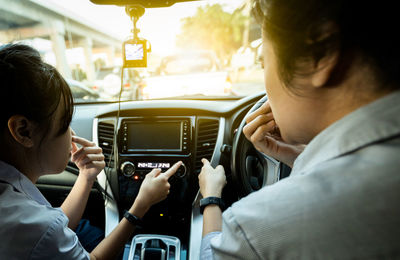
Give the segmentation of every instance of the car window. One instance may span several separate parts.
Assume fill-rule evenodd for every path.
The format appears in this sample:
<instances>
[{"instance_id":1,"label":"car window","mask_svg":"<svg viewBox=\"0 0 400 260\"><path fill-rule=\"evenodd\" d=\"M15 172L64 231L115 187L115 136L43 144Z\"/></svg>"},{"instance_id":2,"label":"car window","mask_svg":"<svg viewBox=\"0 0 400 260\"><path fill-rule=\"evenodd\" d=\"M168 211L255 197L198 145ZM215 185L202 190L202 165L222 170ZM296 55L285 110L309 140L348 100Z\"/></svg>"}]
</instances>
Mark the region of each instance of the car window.
<instances>
[{"instance_id":1,"label":"car window","mask_svg":"<svg viewBox=\"0 0 400 260\"><path fill-rule=\"evenodd\" d=\"M263 72L258 59L260 55L260 29L256 22L250 15L250 0L209 0L188 2L175 4L170 7L146 9L145 14L139 19L138 26L140 30L139 37L148 40L151 50L148 55L147 67L122 69L123 59L123 42L132 37L132 22L122 6L95 5L88 0L59 1L55 0L36 0L34 1L13 1L12 5L3 5L0 9L0 44L22 42L31 45L39 50L44 60L57 68L66 79L78 81L84 88L71 86L76 102L96 102L124 100L161 99L176 96L183 98L196 98L197 96L215 98L239 98L264 90ZM199 81L204 88L199 88Z\"/></svg>"}]
</instances>

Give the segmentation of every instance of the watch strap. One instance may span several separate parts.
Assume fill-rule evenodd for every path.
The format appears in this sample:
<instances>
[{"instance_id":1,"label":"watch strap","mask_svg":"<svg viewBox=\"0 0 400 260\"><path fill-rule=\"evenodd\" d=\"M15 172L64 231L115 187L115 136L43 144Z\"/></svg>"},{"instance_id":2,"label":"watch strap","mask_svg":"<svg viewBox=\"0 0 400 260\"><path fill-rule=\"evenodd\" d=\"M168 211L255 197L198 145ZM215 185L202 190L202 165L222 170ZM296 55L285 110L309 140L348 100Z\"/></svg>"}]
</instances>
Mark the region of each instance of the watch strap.
<instances>
[{"instance_id":1,"label":"watch strap","mask_svg":"<svg viewBox=\"0 0 400 260\"><path fill-rule=\"evenodd\" d=\"M132 224L136 226L142 226L143 222L140 218L134 215L127 211L125 211L124 216L123 214L124 218L125 218Z\"/></svg>"},{"instance_id":2,"label":"watch strap","mask_svg":"<svg viewBox=\"0 0 400 260\"><path fill-rule=\"evenodd\" d=\"M200 213L203 214L205 207L209 205L218 205L222 212L225 208L225 205L222 199L218 197L207 197L200 200Z\"/></svg>"}]
</instances>

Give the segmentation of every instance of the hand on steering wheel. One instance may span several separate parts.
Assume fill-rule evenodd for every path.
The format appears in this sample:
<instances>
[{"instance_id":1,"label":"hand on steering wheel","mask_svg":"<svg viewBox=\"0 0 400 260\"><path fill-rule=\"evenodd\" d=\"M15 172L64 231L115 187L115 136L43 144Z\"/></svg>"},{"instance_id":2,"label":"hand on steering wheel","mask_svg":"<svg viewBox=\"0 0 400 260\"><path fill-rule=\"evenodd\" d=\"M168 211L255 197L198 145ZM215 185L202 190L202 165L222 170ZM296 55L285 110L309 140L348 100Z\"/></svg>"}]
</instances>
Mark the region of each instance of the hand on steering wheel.
<instances>
[{"instance_id":1,"label":"hand on steering wheel","mask_svg":"<svg viewBox=\"0 0 400 260\"><path fill-rule=\"evenodd\" d=\"M305 145L291 145L284 142L281 137L270 107L267 96L263 96L251 107L246 116L239 125L237 133L233 138L232 147L232 155L231 166L232 178L235 184L239 196L245 196L252 192L256 191L267 185L271 185L290 174L290 167L286 165L293 166L294 161L303 150Z\"/></svg>"},{"instance_id":2,"label":"hand on steering wheel","mask_svg":"<svg viewBox=\"0 0 400 260\"><path fill-rule=\"evenodd\" d=\"M304 149L306 145L290 145L283 141L280 134L279 129L275 122L268 99L266 102L253 112L246 117L246 124L243 129L243 132L247 139L252 142L252 143L257 150L282 162L291 167L293 166L294 161L297 157Z\"/></svg>"}]
</instances>

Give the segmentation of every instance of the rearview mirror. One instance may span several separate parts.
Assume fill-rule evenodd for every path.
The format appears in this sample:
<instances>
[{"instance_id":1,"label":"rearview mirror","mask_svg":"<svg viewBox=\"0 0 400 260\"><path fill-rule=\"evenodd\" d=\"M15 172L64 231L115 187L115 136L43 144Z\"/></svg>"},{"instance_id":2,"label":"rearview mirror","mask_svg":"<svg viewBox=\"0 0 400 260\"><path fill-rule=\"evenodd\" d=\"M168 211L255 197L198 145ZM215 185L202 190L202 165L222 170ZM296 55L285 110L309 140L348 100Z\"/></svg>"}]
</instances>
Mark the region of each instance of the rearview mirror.
<instances>
[{"instance_id":1,"label":"rearview mirror","mask_svg":"<svg viewBox=\"0 0 400 260\"><path fill-rule=\"evenodd\" d=\"M179 2L200 1L198 0L89 0L95 4L106 5L118 5L122 6L127 5L141 5L146 8L150 8L167 7Z\"/></svg>"}]
</instances>

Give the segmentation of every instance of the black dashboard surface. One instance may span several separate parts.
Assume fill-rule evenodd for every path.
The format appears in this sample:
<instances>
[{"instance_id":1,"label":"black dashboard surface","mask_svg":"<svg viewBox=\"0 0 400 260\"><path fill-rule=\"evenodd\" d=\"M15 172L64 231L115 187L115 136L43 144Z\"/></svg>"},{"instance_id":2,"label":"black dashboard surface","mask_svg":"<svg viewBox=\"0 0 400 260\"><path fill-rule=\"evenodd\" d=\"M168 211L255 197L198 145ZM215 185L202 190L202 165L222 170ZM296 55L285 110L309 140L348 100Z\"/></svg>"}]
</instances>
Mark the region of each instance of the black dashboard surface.
<instances>
[{"instance_id":1,"label":"black dashboard surface","mask_svg":"<svg viewBox=\"0 0 400 260\"><path fill-rule=\"evenodd\" d=\"M254 95L248 96L238 100L161 100L139 101L115 103L107 103L79 104L75 106L75 110L71 124L72 129L80 136L90 140L93 139L92 133L93 129L93 119L99 117L116 116L120 110L120 116L126 116L165 115L191 115L195 114L215 116L230 117L236 112L242 108L247 106L253 103L265 95L264 91Z\"/></svg>"},{"instance_id":2,"label":"black dashboard surface","mask_svg":"<svg viewBox=\"0 0 400 260\"><path fill-rule=\"evenodd\" d=\"M171 164L181 159L185 164L187 172L178 177L171 178L171 192L169 197L161 203L152 207L151 211L146 214L147 229L141 232L165 234L177 236L183 241L187 241L190 222L190 217L192 205L198 190L198 180L197 176L202 166L201 158L213 159L214 166L223 164L229 176L230 154L222 151L222 145L228 146L232 144L232 139L236 129L251 106L266 94L264 92L236 100L156 100L127 102L103 104L87 104L77 105L71 126L78 135L96 142L103 150L106 160L105 175L117 204L120 217L132 204L137 194L144 176L152 169L139 169L140 164L146 166ZM122 149L124 134L123 127L125 122L130 122L140 120L148 120L158 122L171 119L189 123L189 149L179 152L143 152L138 151L128 152ZM122 165L127 162L133 163L135 170L132 175L123 173ZM163 124L159 124L156 128L163 132Z\"/></svg>"}]
</instances>

